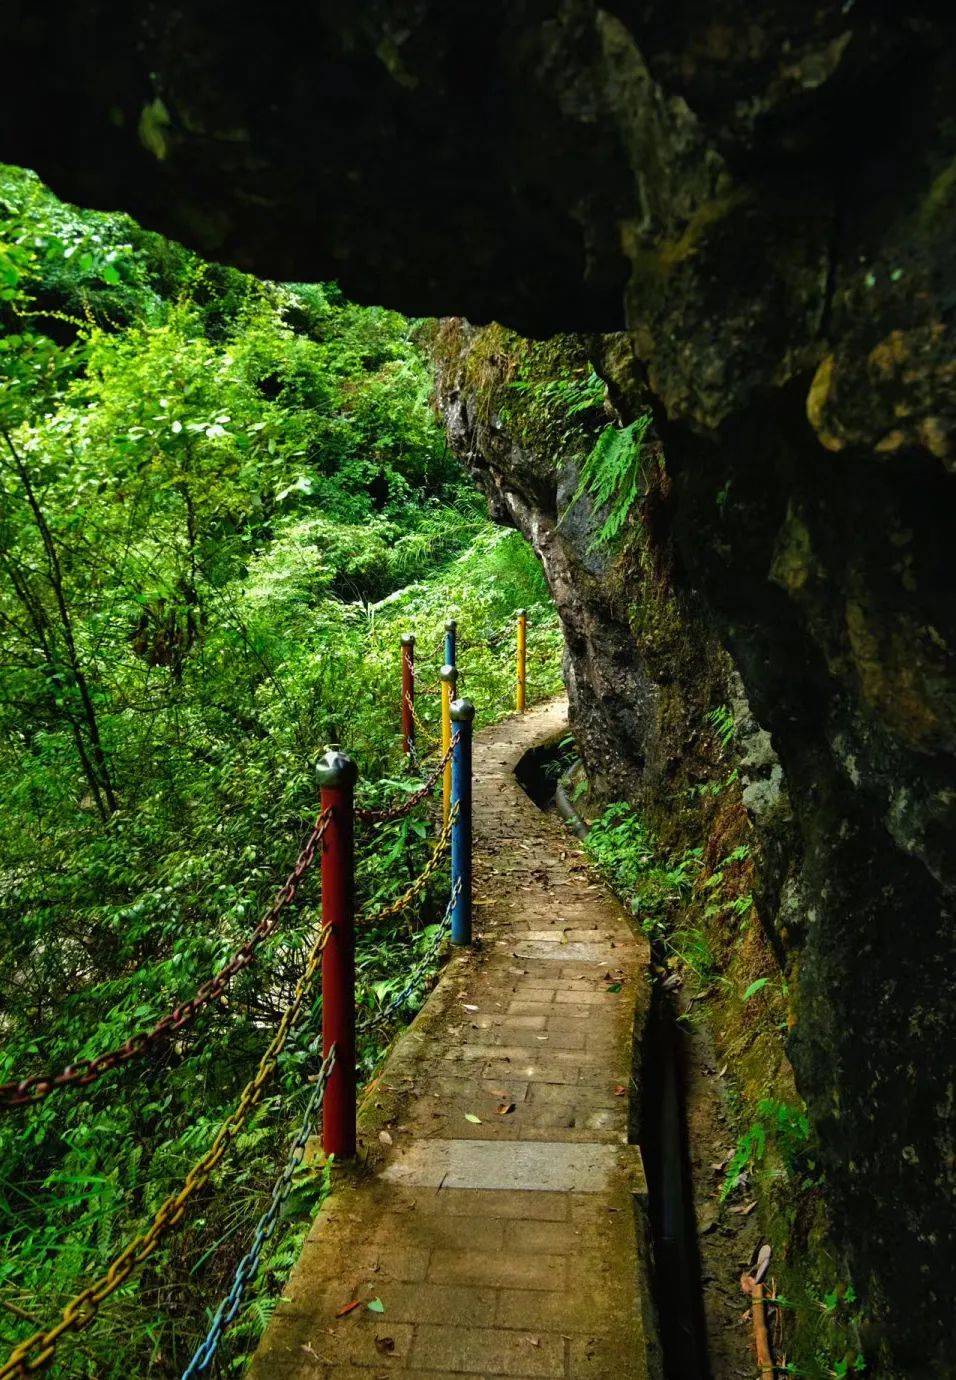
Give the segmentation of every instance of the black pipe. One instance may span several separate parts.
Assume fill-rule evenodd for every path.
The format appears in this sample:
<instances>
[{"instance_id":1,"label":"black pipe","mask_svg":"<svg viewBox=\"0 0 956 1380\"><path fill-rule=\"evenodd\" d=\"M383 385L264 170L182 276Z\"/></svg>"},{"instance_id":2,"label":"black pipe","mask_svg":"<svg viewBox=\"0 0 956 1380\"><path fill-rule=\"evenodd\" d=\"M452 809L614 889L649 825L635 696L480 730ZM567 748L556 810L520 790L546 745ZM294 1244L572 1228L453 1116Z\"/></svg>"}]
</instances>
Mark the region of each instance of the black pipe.
<instances>
[{"instance_id":1,"label":"black pipe","mask_svg":"<svg viewBox=\"0 0 956 1380\"><path fill-rule=\"evenodd\" d=\"M655 983L644 1051L643 1088L643 1114L640 1141L647 1176L654 1255L654 1279L666 1380L709 1380L700 1260L696 1231L683 1082L683 1037L671 994Z\"/></svg>"},{"instance_id":2,"label":"black pipe","mask_svg":"<svg viewBox=\"0 0 956 1380\"><path fill-rule=\"evenodd\" d=\"M567 793L567 785L571 776L580 764L577 759L570 769L562 775L557 785L554 798L556 810L578 839L585 840L589 832L589 826L574 808Z\"/></svg>"}]
</instances>

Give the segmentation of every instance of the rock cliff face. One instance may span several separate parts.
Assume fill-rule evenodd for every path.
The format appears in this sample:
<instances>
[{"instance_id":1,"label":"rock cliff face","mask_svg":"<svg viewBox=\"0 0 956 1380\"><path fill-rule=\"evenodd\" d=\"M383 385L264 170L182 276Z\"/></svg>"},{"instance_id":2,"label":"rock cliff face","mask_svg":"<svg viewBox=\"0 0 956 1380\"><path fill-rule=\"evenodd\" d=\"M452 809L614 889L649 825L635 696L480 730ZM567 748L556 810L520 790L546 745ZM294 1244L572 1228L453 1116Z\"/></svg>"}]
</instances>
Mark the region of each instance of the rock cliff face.
<instances>
[{"instance_id":1,"label":"rock cliff face","mask_svg":"<svg viewBox=\"0 0 956 1380\"><path fill-rule=\"evenodd\" d=\"M657 439L645 444L645 489L634 513L635 535L622 558L593 543L602 518L577 493L582 459L599 428L639 416L654 401L625 336L564 338L537 347L501 330L446 320L438 333L439 398L452 445L487 491L494 517L523 531L541 556L564 624L573 725L592 784L604 797L630 799L665 817L708 771L705 710L729 701L737 717L741 795L758 840L757 894L762 925L792 993L788 1052L823 1146L835 1232L876 1320L866 1341L883 1374L943 1374L948 1323L943 1298L953 1261L939 1224L953 1221L946 1184L953 1015L951 757L925 747L928 707L917 650L946 612L949 480L931 459L910 455L905 475L893 461L844 456L837 477L784 389L771 408L702 442L661 418ZM576 400L568 381L582 378L590 363L607 384L607 402L584 424L561 429L547 408L515 402L537 392L555 415Z\"/></svg>"},{"instance_id":2,"label":"rock cliff face","mask_svg":"<svg viewBox=\"0 0 956 1380\"><path fill-rule=\"evenodd\" d=\"M418 313L502 320L528 334L626 330L626 341L592 351L623 419L651 403L668 476L648 519L667 529L668 577L685 611L727 650L772 754L749 804L774 816L764 906L797 990L791 1056L824 1145L839 1229L900 1375L949 1374L952 1249L953 888L956 881L956 745L952 306L956 180L952 18L935 5L761 0L745 9L732 0L610 0L602 9L589 0L396 0L264 10L192 0L171 6L52 0L44 6L6 5L0 18L7 73L0 102L0 157L35 167L61 196L125 210L215 256L274 278L338 277L349 294ZM500 510L535 534L568 617L575 697L606 789L634 792L672 760L661 726L677 723L683 686L641 655L618 603L613 619L598 614L602 568L553 532L559 501L551 460L486 436L472 441Z\"/></svg>"}]
</instances>

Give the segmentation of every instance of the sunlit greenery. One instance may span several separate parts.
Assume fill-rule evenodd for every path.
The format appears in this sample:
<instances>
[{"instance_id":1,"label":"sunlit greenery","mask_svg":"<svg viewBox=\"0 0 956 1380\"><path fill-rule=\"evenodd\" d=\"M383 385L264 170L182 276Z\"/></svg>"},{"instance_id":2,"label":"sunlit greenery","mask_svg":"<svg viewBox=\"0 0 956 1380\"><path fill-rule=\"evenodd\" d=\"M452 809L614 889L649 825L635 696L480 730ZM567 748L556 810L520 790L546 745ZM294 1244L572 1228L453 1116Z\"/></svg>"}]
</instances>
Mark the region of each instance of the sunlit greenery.
<instances>
[{"instance_id":1,"label":"sunlit greenery","mask_svg":"<svg viewBox=\"0 0 956 1380\"><path fill-rule=\"evenodd\" d=\"M406 790L399 746L399 634L417 634L421 716L433 721L442 624L455 615L461 627L462 691L477 702L479 724L511 708L513 610L528 606L533 630L532 696L557 690L559 633L538 564L520 536L491 528L478 495L449 455L431 403L432 379L412 324L392 312L348 304L333 286L272 286L203 262L122 218L64 208L30 174L0 169L0 709L0 1030L0 1081L93 1055L118 1043L191 993L243 940L292 862L316 806L315 760L331 742L347 746L359 760L363 800L380 805ZM85 1090L69 1090L0 1121L0 1327L7 1345L46 1322L125 1245L206 1148L256 1064L295 981L316 918L314 882L250 971L176 1040ZM174 1239L105 1305L99 1322L61 1345L52 1374L179 1376L245 1246L308 1095L316 1015L283 1055L280 1080ZM405 983L414 956L428 949L444 897L437 886L409 916L363 935L359 961L363 1007L372 1011ZM259 1333L324 1185L316 1171L302 1176L267 1255L267 1267L225 1350L219 1373L233 1372ZM360 901L373 909L399 893L420 869L434 842L433 818L424 811L360 841ZM359 1050L366 1074L396 1027L377 1025Z\"/></svg>"}]
</instances>

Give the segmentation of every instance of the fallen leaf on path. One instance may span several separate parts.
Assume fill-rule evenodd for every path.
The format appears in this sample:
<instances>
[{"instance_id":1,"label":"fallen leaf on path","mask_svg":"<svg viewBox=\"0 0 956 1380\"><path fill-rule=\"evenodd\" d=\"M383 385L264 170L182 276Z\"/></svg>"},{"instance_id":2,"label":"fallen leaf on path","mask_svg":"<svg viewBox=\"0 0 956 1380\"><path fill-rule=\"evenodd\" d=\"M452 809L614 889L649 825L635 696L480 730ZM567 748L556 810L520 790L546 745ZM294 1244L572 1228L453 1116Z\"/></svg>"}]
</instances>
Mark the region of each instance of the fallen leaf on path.
<instances>
[{"instance_id":1,"label":"fallen leaf on path","mask_svg":"<svg viewBox=\"0 0 956 1380\"><path fill-rule=\"evenodd\" d=\"M336 1312L335 1317L340 1318L345 1316L361 1306L361 1299L354 1299L343 1306Z\"/></svg>"},{"instance_id":2,"label":"fallen leaf on path","mask_svg":"<svg viewBox=\"0 0 956 1380\"><path fill-rule=\"evenodd\" d=\"M627 1090L626 1085L619 1084L614 1087L613 1092L617 1098L626 1094Z\"/></svg>"},{"instance_id":3,"label":"fallen leaf on path","mask_svg":"<svg viewBox=\"0 0 956 1380\"><path fill-rule=\"evenodd\" d=\"M379 1140L386 1145L391 1145L393 1142L392 1137L386 1129L379 1132Z\"/></svg>"},{"instance_id":4,"label":"fallen leaf on path","mask_svg":"<svg viewBox=\"0 0 956 1380\"><path fill-rule=\"evenodd\" d=\"M731 1213L744 1216L750 1214L755 1208L757 1204L755 1200L748 1203L735 1206L730 1209Z\"/></svg>"},{"instance_id":5,"label":"fallen leaf on path","mask_svg":"<svg viewBox=\"0 0 956 1380\"><path fill-rule=\"evenodd\" d=\"M466 1120L473 1124L482 1124L481 1118L472 1113L465 1113L464 1116Z\"/></svg>"},{"instance_id":6,"label":"fallen leaf on path","mask_svg":"<svg viewBox=\"0 0 956 1380\"><path fill-rule=\"evenodd\" d=\"M367 1309L373 1313L382 1314L385 1310L384 1305L379 1297L377 1297L367 1303Z\"/></svg>"},{"instance_id":7,"label":"fallen leaf on path","mask_svg":"<svg viewBox=\"0 0 956 1380\"><path fill-rule=\"evenodd\" d=\"M479 1011L479 1006L474 1004L464 1003L463 1004L464 1009L468 1011L475 1012Z\"/></svg>"},{"instance_id":8,"label":"fallen leaf on path","mask_svg":"<svg viewBox=\"0 0 956 1380\"><path fill-rule=\"evenodd\" d=\"M496 1109L498 1115L507 1115L515 1111L515 1103L501 1103Z\"/></svg>"}]
</instances>

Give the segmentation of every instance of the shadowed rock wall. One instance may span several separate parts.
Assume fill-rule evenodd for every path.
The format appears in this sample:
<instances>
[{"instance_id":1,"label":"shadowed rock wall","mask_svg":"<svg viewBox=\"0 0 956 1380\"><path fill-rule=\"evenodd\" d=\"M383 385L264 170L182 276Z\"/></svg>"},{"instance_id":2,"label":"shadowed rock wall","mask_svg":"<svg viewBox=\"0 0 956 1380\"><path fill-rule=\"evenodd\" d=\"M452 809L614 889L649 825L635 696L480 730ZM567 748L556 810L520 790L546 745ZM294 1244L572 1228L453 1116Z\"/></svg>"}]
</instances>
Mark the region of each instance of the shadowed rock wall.
<instances>
[{"instance_id":1,"label":"shadowed rock wall","mask_svg":"<svg viewBox=\"0 0 956 1380\"><path fill-rule=\"evenodd\" d=\"M952 1233L953 893L956 869L956 746L952 321L956 144L953 20L937 5L649 0L598 7L589 0L417 0L228 10L208 0L136 7L110 0L30 6L15 1L0 12L6 78L0 100L0 157L34 167L61 196L127 211L214 256L278 279L338 277L349 294L414 312L502 319L528 334L627 329L628 350L598 362L624 418L650 398L667 461L674 581L728 651L784 770L796 831L775 922L792 953L799 993L792 1059L826 1150L839 1223L902 1376L951 1374ZM625 787L660 760L657 705L675 689L633 656L612 626L601 639L585 635L602 573L557 555L550 564L559 602L580 603L581 646L570 645L581 713L605 724L607 785ZM552 509L527 479L496 498L545 545ZM532 474L534 457L515 455L500 469Z\"/></svg>"},{"instance_id":2,"label":"shadowed rock wall","mask_svg":"<svg viewBox=\"0 0 956 1380\"><path fill-rule=\"evenodd\" d=\"M446 321L438 334L439 396L451 444L487 490L493 516L524 531L542 559L565 629L572 722L592 784L605 796L676 808L698 756L707 707L731 700L744 732L739 767L745 804L760 843L757 892L762 923L790 985L792 1026L786 1045L822 1145L836 1234L876 1320L865 1340L881 1375L947 1375L950 1322L944 1300L953 1269L948 1149L955 996L952 914L954 764L947 750L928 750L924 734L950 694L943 677L928 690L918 651L946 622L952 589L951 480L930 457L896 461L843 456L838 474L817 444L793 388L706 439L659 417L659 436L646 446L647 486L637 510L638 534L622 561L593 543L602 518L582 499L570 508L584 455L600 426L637 417L653 401L624 336L555 341L554 378L580 373L587 356L608 384L609 405L590 427L573 427L555 444L555 424L522 414L509 389L528 395L521 355L541 350L499 331Z\"/></svg>"}]
</instances>

